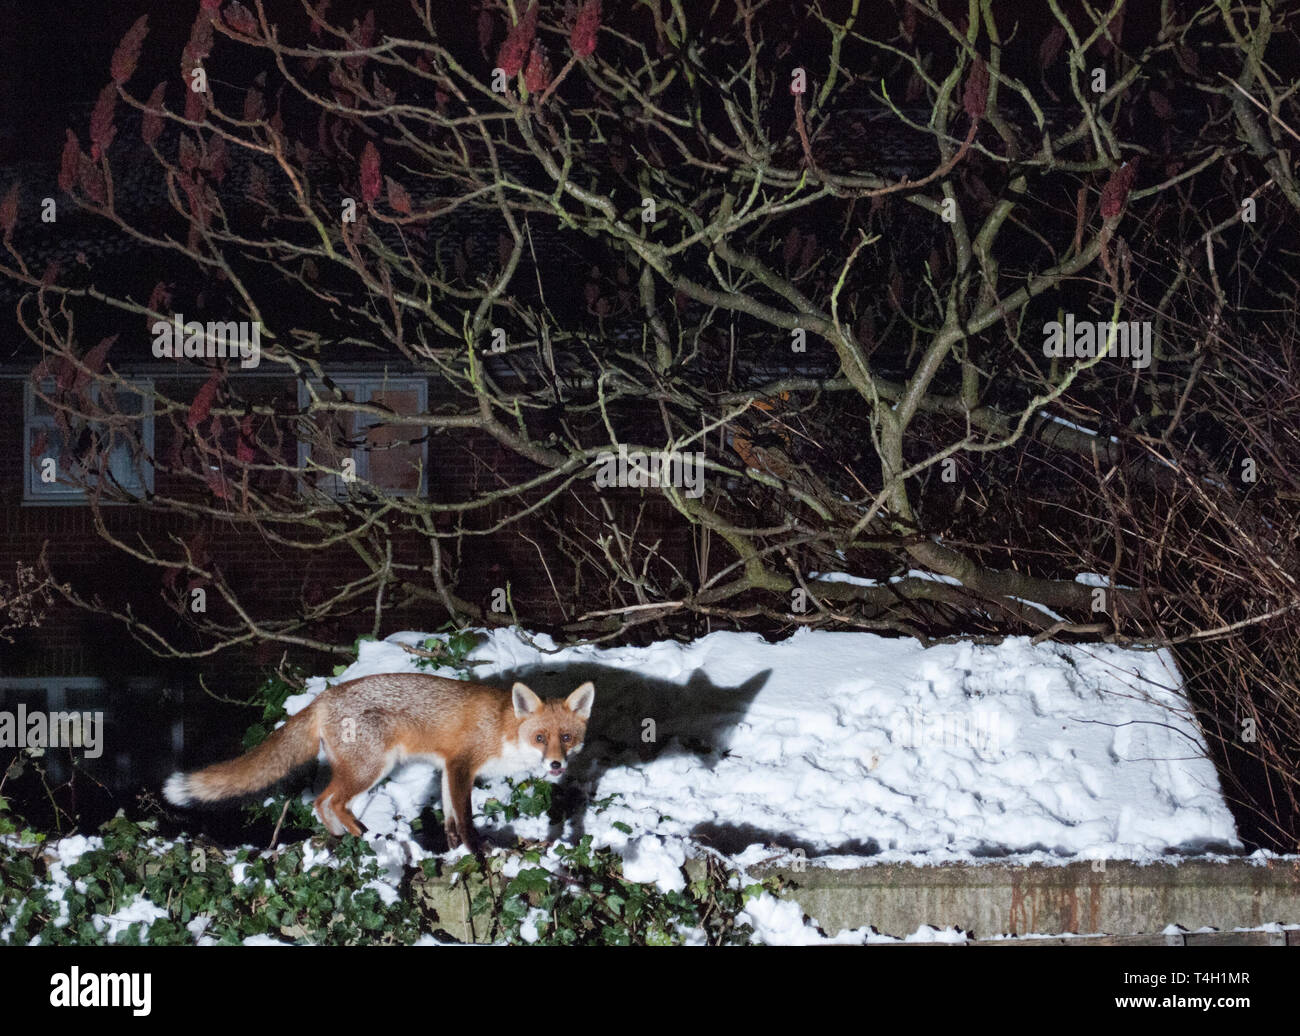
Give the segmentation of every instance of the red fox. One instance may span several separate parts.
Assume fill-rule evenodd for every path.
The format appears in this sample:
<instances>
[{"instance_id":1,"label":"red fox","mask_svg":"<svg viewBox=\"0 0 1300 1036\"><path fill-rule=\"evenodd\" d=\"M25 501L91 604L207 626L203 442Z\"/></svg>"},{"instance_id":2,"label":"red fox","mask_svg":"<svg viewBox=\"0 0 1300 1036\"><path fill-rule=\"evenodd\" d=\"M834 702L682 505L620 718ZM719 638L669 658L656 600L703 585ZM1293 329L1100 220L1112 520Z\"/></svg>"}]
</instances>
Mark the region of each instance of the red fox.
<instances>
[{"instance_id":1,"label":"red fox","mask_svg":"<svg viewBox=\"0 0 1300 1036\"><path fill-rule=\"evenodd\" d=\"M191 773L175 773L165 782L164 795L174 805L219 801L260 791L316 757L322 746L332 770L331 781L315 802L316 813L332 834L362 834L361 826L347 807L350 800L374 786L404 759L424 759L442 769L442 800L449 845L478 851L480 840L472 822L470 793L475 777L531 772L555 781L565 773L566 761L582 747L595 692L592 682L584 683L563 700L544 701L522 683L515 683L512 691L419 673L375 674L331 686L255 748L238 758Z\"/></svg>"}]
</instances>

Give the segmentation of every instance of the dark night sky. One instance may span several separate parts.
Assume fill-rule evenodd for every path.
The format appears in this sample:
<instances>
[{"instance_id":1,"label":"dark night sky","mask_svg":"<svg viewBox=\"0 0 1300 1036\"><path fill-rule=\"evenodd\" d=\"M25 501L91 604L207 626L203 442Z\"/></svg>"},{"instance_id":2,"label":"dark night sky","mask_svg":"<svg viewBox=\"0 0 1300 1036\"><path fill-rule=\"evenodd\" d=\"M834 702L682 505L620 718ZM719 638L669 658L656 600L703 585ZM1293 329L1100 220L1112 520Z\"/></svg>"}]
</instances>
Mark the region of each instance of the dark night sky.
<instances>
[{"instance_id":1,"label":"dark night sky","mask_svg":"<svg viewBox=\"0 0 1300 1036\"><path fill-rule=\"evenodd\" d=\"M17 0L0 0L0 149L0 163L45 154L56 162L67 125L83 130L84 116L76 119L72 113L77 106L90 104L109 79L109 61L119 39L141 13L150 14L150 34L141 63L141 83L151 84L164 76L177 77L180 57L199 0L40 0L20 4Z\"/></svg>"},{"instance_id":2,"label":"dark night sky","mask_svg":"<svg viewBox=\"0 0 1300 1036\"><path fill-rule=\"evenodd\" d=\"M141 14L149 15L149 32L130 90L141 99L163 78L179 84L181 54L199 8L199 0L0 0L0 167L15 160L46 157L56 164L64 142L64 130L71 126L84 138L90 108L99 92L109 81L110 58L120 39ZM411 11L405 0L332 0L328 9L333 23L347 28L370 6L380 15L380 29L412 30ZM436 0L433 10L445 37L466 45L474 38L477 7L471 0ZM305 25L302 0L263 0L273 22L280 16L297 25ZM223 63L222 72L230 73L234 67ZM217 54L223 49L218 37Z\"/></svg>"}]
</instances>

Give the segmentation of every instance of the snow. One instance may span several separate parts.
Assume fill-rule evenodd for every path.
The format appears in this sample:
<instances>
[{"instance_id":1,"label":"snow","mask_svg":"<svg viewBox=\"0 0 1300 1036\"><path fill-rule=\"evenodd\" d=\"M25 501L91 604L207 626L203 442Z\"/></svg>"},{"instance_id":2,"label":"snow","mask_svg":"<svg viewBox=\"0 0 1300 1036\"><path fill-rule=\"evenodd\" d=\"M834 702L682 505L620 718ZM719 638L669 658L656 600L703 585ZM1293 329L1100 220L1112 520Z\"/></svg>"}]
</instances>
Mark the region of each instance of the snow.
<instances>
[{"instance_id":1,"label":"snow","mask_svg":"<svg viewBox=\"0 0 1300 1036\"><path fill-rule=\"evenodd\" d=\"M1013 637L998 645L948 644L925 648L911 640L807 630L772 645L753 634L720 632L691 643L662 642L644 647L555 649L547 636L525 638L498 628L473 652L477 680L523 679L544 695L566 693L589 677L597 683L593 734L573 779L585 778L589 801L619 795L613 806L581 815L570 824L623 854L634 875L667 888L694 840L751 863L799 849L815 864L934 863L996 858L1061 862L1080 857L1151 861L1169 854L1238 849L1240 844L1200 734L1180 693L1181 680L1168 652L1136 652L1108 645L1065 646ZM433 768L416 763L352 806L369 830L406 839L410 821L439 786ZM338 679L417 668L400 644L421 642L425 634L408 633L361 645L360 657ZM556 838L545 818L518 818L509 825L516 836ZM509 789L496 780L474 792L475 810ZM637 834L632 839L612 825L621 820Z\"/></svg>"},{"instance_id":2,"label":"snow","mask_svg":"<svg viewBox=\"0 0 1300 1036\"><path fill-rule=\"evenodd\" d=\"M1112 585L1109 577L1098 573L1077 573L1073 581L1087 586L1108 588ZM1123 584L1114 584L1121 589L1136 589L1134 587Z\"/></svg>"},{"instance_id":3,"label":"snow","mask_svg":"<svg viewBox=\"0 0 1300 1036\"><path fill-rule=\"evenodd\" d=\"M75 885L67 875L67 868L75 864L86 852L104 847L102 838L95 836L73 835L46 843L47 851L55 856L49 862L47 876L50 898L59 904L60 914L52 920L54 924L61 927L66 926L70 920L65 894ZM81 892L85 892L85 882L79 880L76 884ZM5 941L5 933L0 933L0 941Z\"/></svg>"},{"instance_id":4,"label":"snow","mask_svg":"<svg viewBox=\"0 0 1300 1036\"><path fill-rule=\"evenodd\" d=\"M531 944L536 942L541 934L538 928L538 923L545 920L548 916L546 911L535 907L529 909L520 926L520 936L524 942Z\"/></svg>"},{"instance_id":5,"label":"snow","mask_svg":"<svg viewBox=\"0 0 1300 1036\"><path fill-rule=\"evenodd\" d=\"M691 643L661 642L643 647L557 647L549 637L498 628L479 632L474 679L503 686L519 678L545 696L565 695L590 678L597 694L586 746L564 781L578 804L561 826L543 818L485 818L485 801L510 795L504 778L473 789L475 820L489 843L508 844L516 838L573 842L585 834L622 856L624 877L673 892L686 888L686 861L710 850L742 873L758 864L798 862L825 868L987 861L1062 864L1081 859L1166 861L1236 852L1242 847L1170 654L1101 645L1033 644L1025 637L987 645L962 642L925 647L912 640L804 629L775 644L755 634L717 632ZM391 904L406 870L431 854L414 840L410 822L439 794L440 780L432 766L412 761L351 803L379 860L381 876L369 885ZM897 941L866 927L827 938L796 903L763 893L750 899L740 920L754 926L756 941L787 944ZM456 677L451 669L422 669L401 644L421 645L430 634L407 632L360 644L358 660L335 679L409 670ZM65 869L101 840L77 836L53 842L49 877L55 902L70 886ZM163 917L161 909L139 897L94 924L114 939L130 924ZM906 942L963 942L965 933L922 926ZM295 714L333 681L317 676L286 707ZM337 865L328 849L306 845L301 866ZM526 942L538 939L540 916L528 915L522 931ZM188 925L199 942L212 942L202 918ZM549 850L533 866L556 870L562 861ZM507 879L520 869L512 858L502 872ZM246 943L283 944L270 936Z\"/></svg>"},{"instance_id":6,"label":"snow","mask_svg":"<svg viewBox=\"0 0 1300 1036\"><path fill-rule=\"evenodd\" d=\"M680 843L667 843L661 838L652 835L638 838L622 849L624 878L638 883L655 884L664 893L685 890L686 882L682 868L685 862L685 851Z\"/></svg>"},{"instance_id":7,"label":"snow","mask_svg":"<svg viewBox=\"0 0 1300 1036\"><path fill-rule=\"evenodd\" d=\"M1057 621L1066 621L1063 616L1047 607L1037 602L1010 595L1008 599L1025 605L1034 609Z\"/></svg>"},{"instance_id":8,"label":"snow","mask_svg":"<svg viewBox=\"0 0 1300 1036\"><path fill-rule=\"evenodd\" d=\"M794 946L819 945L859 945L867 943L945 943L962 944L969 941L969 936L956 927L938 929L930 925L922 925L913 933L901 939L879 933L870 927L842 931L831 937L821 931L815 918L806 918L798 903L764 893L749 902L737 918L738 923L748 923L753 927L755 940L767 945Z\"/></svg>"},{"instance_id":9,"label":"snow","mask_svg":"<svg viewBox=\"0 0 1300 1036\"><path fill-rule=\"evenodd\" d=\"M1067 427L1090 436L1095 437L1099 436L1097 430L1088 428L1052 414L1044 410L1040 410L1037 415L1041 418L1044 418L1062 426ZM1118 443L1119 439L1115 436L1109 436L1109 441L1113 443Z\"/></svg>"},{"instance_id":10,"label":"snow","mask_svg":"<svg viewBox=\"0 0 1300 1036\"><path fill-rule=\"evenodd\" d=\"M168 917L167 911L148 900L143 893L138 893L129 903L113 913L105 915L97 914L90 919L97 932L106 933L107 940L112 943L133 924L141 923L144 930L156 920ZM146 936L140 941L148 941Z\"/></svg>"},{"instance_id":11,"label":"snow","mask_svg":"<svg viewBox=\"0 0 1300 1036\"><path fill-rule=\"evenodd\" d=\"M867 587L874 587L882 585L878 580L842 572L810 572L808 578L825 582L838 582ZM913 579L938 582L954 586L962 586L959 579L923 570L910 570L904 575L895 575L886 581L891 584L907 579Z\"/></svg>"},{"instance_id":12,"label":"snow","mask_svg":"<svg viewBox=\"0 0 1300 1036\"><path fill-rule=\"evenodd\" d=\"M827 938L818 931L815 921L806 924L803 912L797 903L775 897L769 894L764 894L750 901L737 918L737 922L751 924L759 940L768 945L801 945L864 942L866 937L863 931L845 931L833 938Z\"/></svg>"},{"instance_id":13,"label":"snow","mask_svg":"<svg viewBox=\"0 0 1300 1036\"><path fill-rule=\"evenodd\" d=\"M249 946L288 946L293 944L277 939L272 936L265 934L249 936L242 941L242 945Z\"/></svg>"}]
</instances>

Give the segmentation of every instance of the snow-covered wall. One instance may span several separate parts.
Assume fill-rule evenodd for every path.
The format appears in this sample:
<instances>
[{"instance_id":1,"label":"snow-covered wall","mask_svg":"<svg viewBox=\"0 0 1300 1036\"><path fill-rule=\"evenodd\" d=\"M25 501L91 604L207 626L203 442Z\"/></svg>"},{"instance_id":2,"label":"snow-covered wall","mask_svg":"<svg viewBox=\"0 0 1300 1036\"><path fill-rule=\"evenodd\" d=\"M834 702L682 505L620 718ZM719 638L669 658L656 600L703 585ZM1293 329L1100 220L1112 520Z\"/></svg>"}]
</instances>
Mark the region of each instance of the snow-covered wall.
<instances>
[{"instance_id":1,"label":"snow-covered wall","mask_svg":"<svg viewBox=\"0 0 1300 1036\"><path fill-rule=\"evenodd\" d=\"M670 884L691 840L715 846L745 865L799 850L829 867L868 862L1096 858L1149 860L1167 853L1236 850L1241 845L1170 655L1106 646L1033 645L1024 637L989 646L961 643L924 648L913 641L856 633L802 631L774 645L753 634L719 632L689 644L667 642L641 647L555 649L549 638L496 629L474 652L476 678L490 682L522 678L544 696L565 693L594 678L598 693L587 750L568 780L584 784L592 802L618 793L614 806L579 814L564 832L549 829L544 819L514 821L514 834L545 838L586 832L624 852L631 870ZM439 786L431 768L412 763L353 807L370 830L398 835ZM340 679L378 672L413 670L417 661L396 642L418 643L424 634L405 633L362 645L360 658ZM503 787L475 790L475 812Z\"/></svg>"}]
</instances>

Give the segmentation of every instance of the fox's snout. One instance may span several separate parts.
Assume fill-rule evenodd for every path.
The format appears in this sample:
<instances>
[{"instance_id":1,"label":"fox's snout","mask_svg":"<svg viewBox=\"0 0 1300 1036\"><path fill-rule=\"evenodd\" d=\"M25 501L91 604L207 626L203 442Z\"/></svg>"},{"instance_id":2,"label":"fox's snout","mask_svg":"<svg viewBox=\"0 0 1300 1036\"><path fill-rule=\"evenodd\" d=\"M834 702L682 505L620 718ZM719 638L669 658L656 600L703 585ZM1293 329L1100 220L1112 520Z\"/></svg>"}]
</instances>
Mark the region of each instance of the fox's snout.
<instances>
[{"instance_id":1,"label":"fox's snout","mask_svg":"<svg viewBox=\"0 0 1300 1036\"><path fill-rule=\"evenodd\" d=\"M548 742L542 749L540 764L541 776L547 779L554 780L562 776L566 772L570 758L580 750L581 742L571 745L565 743L565 737L548 737Z\"/></svg>"}]
</instances>

